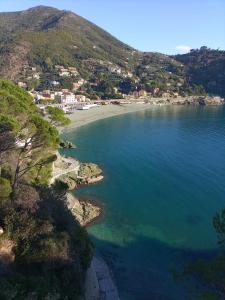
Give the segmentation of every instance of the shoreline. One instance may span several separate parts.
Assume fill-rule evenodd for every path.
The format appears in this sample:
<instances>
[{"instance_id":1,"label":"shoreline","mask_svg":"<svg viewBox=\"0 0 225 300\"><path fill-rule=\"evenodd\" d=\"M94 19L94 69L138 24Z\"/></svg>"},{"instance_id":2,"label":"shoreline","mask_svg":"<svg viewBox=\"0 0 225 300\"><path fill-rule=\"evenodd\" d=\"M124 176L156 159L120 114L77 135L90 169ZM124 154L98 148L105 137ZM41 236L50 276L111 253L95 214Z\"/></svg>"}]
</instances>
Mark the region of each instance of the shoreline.
<instances>
[{"instance_id":1,"label":"shoreline","mask_svg":"<svg viewBox=\"0 0 225 300\"><path fill-rule=\"evenodd\" d=\"M68 207L76 219L82 227L86 228L94 224L104 217L104 207L97 201L85 197L79 198L73 195L72 193L68 192L67 195L67 201Z\"/></svg>"},{"instance_id":2,"label":"shoreline","mask_svg":"<svg viewBox=\"0 0 225 300\"><path fill-rule=\"evenodd\" d=\"M60 129L61 134L65 133L70 132L78 128L94 122L116 116L148 110L153 109L160 107L169 107L178 106L176 107L185 106L217 106L224 105L225 100L222 98L216 99L219 97L205 97L205 101L201 102L200 97L184 97L167 100L163 98L155 98L151 101L147 101L147 99L142 99L133 103L123 103L118 105L112 104L102 105L98 107L87 110L76 110L71 114L67 116L71 120L71 124L66 127Z\"/></svg>"},{"instance_id":3,"label":"shoreline","mask_svg":"<svg viewBox=\"0 0 225 300\"><path fill-rule=\"evenodd\" d=\"M104 260L94 252L91 263L87 270L85 279L84 283L85 289L84 294L85 300L97 300L110 299L119 300L119 296L117 287L114 282L112 274L110 269ZM79 197L79 198L72 194L72 190L66 192L67 201L66 202L68 208L80 226L86 228L94 224L101 219L104 215L104 207L97 200L86 197ZM66 158L57 153L57 159L54 165L53 170L53 175L50 184L54 183L55 180L60 177L61 174L65 175L70 173L70 168L75 171L77 175L81 167L81 164L73 158ZM96 177L90 178L87 184L94 184L103 180L102 169L101 174ZM76 186L81 188L81 185Z\"/></svg>"},{"instance_id":4,"label":"shoreline","mask_svg":"<svg viewBox=\"0 0 225 300\"><path fill-rule=\"evenodd\" d=\"M158 106L158 105L153 106L152 104L141 104L136 103L132 104L116 105L111 104L88 110L81 111L77 111L73 112L70 116L69 114L68 117L71 121L71 124L61 130L61 134L65 133L70 132L78 128L82 127L91 123L98 122L96 121L101 120L116 116L123 115L131 113L136 112L147 110Z\"/></svg>"}]
</instances>

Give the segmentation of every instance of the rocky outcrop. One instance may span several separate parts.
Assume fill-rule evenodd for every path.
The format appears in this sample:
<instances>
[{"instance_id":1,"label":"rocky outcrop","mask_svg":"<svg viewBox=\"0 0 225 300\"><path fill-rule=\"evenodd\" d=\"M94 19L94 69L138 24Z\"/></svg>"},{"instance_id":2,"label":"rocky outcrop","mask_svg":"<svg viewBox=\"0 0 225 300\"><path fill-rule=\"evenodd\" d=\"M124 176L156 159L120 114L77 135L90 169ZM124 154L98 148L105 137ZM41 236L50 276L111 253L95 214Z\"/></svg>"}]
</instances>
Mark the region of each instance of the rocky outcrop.
<instances>
[{"instance_id":1,"label":"rocky outcrop","mask_svg":"<svg viewBox=\"0 0 225 300\"><path fill-rule=\"evenodd\" d=\"M82 163L80 166L80 168L78 174L81 177L86 177L91 178L96 177L102 174L102 171L98 165L93 163Z\"/></svg>"},{"instance_id":2,"label":"rocky outcrop","mask_svg":"<svg viewBox=\"0 0 225 300\"><path fill-rule=\"evenodd\" d=\"M96 164L90 163L85 163L81 164L72 158L64 158L58 154L58 158L54 165L54 175L52 183L56 180L62 182L68 186L68 191L72 191L80 185L83 184L88 184L95 183L103 179L102 170ZM71 211L79 223L83 226L87 226L101 216L102 212L102 208L92 201L82 200L75 198L72 194L68 193L67 198L68 207Z\"/></svg>"},{"instance_id":3,"label":"rocky outcrop","mask_svg":"<svg viewBox=\"0 0 225 300\"><path fill-rule=\"evenodd\" d=\"M80 225L84 227L89 225L92 223L101 216L103 209L99 206L91 201L83 200L78 199L71 194L67 194L67 203L69 208L76 219L80 224Z\"/></svg>"},{"instance_id":4,"label":"rocky outcrop","mask_svg":"<svg viewBox=\"0 0 225 300\"><path fill-rule=\"evenodd\" d=\"M225 104L225 100L224 99L220 97L200 96L189 96L185 97L179 97L173 98L175 97L154 98L145 99L145 102L158 105L221 105Z\"/></svg>"},{"instance_id":5,"label":"rocky outcrop","mask_svg":"<svg viewBox=\"0 0 225 300\"><path fill-rule=\"evenodd\" d=\"M60 147L64 149L75 149L76 147L72 142L68 141L62 141L64 140L60 141Z\"/></svg>"},{"instance_id":6,"label":"rocky outcrop","mask_svg":"<svg viewBox=\"0 0 225 300\"><path fill-rule=\"evenodd\" d=\"M76 172L70 172L66 174L61 175L63 176L58 177L58 180L68 185L68 190L71 191L73 190L78 186L77 181L77 176Z\"/></svg>"},{"instance_id":7,"label":"rocky outcrop","mask_svg":"<svg viewBox=\"0 0 225 300\"><path fill-rule=\"evenodd\" d=\"M54 183L56 179L63 178L65 181L68 176L69 178L73 178L77 177L80 166L80 163L74 159L70 157L64 157L57 153L57 160L54 162L53 167L53 172L50 184ZM73 183L72 180L71 183ZM68 175L69 173L69 177Z\"/></svg>"},{"instance_id":8,"label":"rocky outcrop","mask_svg":"<svg viewBox=\"0 0 225 300\"><path fill-rule=\"evenodd\" d=\"M100 181L104 179L104 177L102 174L102 170L97 164L91 163L82 163L80 166L80 168L78 174L78 180L79 180L81 184L92 184Z\"/></svg>"},{"instance_id":9,"label":"rocky outcrop","mask_svg":"<svg viewBox=\"0 0 225 300\"><path fill-rule=\"evenodd\" d=\"M224 103L224 99L220 97L211 97L205 96L207 97L199 97L198 102L201 105L223 105Z\"/></svg>"}]
</instances>

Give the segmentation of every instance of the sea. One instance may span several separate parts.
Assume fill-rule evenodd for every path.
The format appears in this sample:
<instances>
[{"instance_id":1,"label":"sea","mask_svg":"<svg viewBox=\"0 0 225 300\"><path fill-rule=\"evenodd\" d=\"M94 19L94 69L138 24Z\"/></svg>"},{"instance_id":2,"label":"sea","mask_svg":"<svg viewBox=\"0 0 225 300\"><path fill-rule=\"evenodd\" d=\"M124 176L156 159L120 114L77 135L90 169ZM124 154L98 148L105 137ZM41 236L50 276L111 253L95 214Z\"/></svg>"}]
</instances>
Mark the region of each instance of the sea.
<instances>
[{"instance_id":1,"label":"sea","mask_svg":"<svg viewBox=\"0 0 225 300\"><path fill-rule=\"evenodd\" d=\"M96 249L102 256L108 264L112 272L114 280L118 288L121 300L178 300L185 299L192 291L192 287L183 280L177 280L177 276L189 263L202 257L207 258L218 252L217 236L213 226L213 217L225 207L225 108L221 106L156 106L147 110L109 118L97 121L63 134L63 138L74 143L77 148L72 150L63 150L64 155L72 156L83 162L95 162L103 169L105 179L100 183L83 187L75 191L75 196L94 200L100 203L104 209L104 213L101 219L87 229Z\"/></svg>"}]
</instances>

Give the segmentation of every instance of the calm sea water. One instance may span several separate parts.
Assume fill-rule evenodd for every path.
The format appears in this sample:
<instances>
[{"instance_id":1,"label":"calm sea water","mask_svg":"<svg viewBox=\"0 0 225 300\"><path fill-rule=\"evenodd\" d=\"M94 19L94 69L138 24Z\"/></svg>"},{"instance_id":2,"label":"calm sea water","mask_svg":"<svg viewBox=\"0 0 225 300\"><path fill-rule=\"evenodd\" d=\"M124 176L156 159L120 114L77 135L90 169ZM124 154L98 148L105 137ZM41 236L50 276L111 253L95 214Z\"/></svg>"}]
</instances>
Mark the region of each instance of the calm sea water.
<instances>
[{"instance_id":1,"label":"calm sea water","mask_svg":"<svg viewBox=\"0 0 225 300\"><path fill-rule=\"evenodd\" d=\"M157 107L150 110L106 119L91 124L64 135L64 139L69 139L77 145L77 149L63 152L68 155L73 156L84 162L96 162L103 168L105 176L104 182L83 188L76 192L76 196L83 196L96 199L103 204L105 211L105 216L100 222L88 229L96 247L111 267L121 296L121 300L156 300L165 299L178 300L183 299L186 292L173 278L173 269L181 269L183 264L199 256L209 254L217 249L216 237L212 224L212 219L215 213L225 206L225 109L221 107Z\"/></svg>"}]
</instances>

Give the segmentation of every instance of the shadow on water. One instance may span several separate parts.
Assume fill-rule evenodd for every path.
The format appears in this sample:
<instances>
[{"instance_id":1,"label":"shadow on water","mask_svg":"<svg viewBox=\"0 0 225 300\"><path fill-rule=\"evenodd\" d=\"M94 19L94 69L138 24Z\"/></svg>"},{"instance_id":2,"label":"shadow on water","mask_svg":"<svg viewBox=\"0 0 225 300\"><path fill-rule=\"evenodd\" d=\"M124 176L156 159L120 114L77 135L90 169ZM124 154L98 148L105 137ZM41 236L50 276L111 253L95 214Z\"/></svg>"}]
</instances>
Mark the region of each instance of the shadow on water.
<instances>
[{"instance_id":1,"label":"shadow on water","mask_svg":"<svg viewBox=\"0 0 225 300\"><path fill-rule=\"evenodd\" d=\"M208 259L218 253L217 251L195 251L187 249L187 250L173 248L157 240L139 236L135 240L128 244L123 246L109 242L104 240L100 240L91 235L91 238L99 253L107 263L111 271L115 282L118 288L121 300L174 300L187 299L187 298L193 287L188 288L186 282L176 281L174 274L182 272L185 265L195 260L204 258ZM143 265L143 256L147 262ZM129 268L127 268L127 264L129 264Z\"/></svg>"},{"instance_id":2,"label":"shadow on water","mask_svg":"<svg viewBox=\"0 0 225 300\"><path fill-rule=\"evenodd\" d=\"M196 258L212 256L214 250L201 251L192 249L214 249L216 245L216 238L212 225L212 217L220 209L224 207L225 147L225 107L175 107L153 107L148 110L102 120L88 125L66 134L63 138L71 141L78 146L76 150L62 150L65 155L73 156L82 161L92 161L103 167L105 179L101 184L87 187L76 192L76 196L93 196L101 201L105 208L105 217L101 224L97 224L88 230L97 249L105 259L113 271L122 300L178 300L185 299L187 295L182 286L175 282L172 275L172 270L182 270L182 266Z\"/></svg>"}]
</instances>

